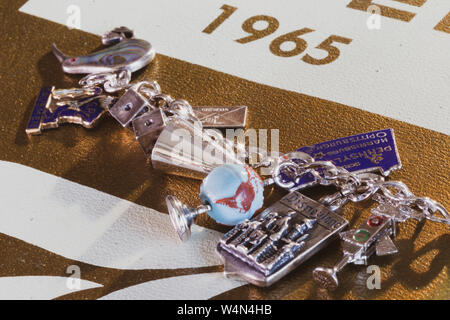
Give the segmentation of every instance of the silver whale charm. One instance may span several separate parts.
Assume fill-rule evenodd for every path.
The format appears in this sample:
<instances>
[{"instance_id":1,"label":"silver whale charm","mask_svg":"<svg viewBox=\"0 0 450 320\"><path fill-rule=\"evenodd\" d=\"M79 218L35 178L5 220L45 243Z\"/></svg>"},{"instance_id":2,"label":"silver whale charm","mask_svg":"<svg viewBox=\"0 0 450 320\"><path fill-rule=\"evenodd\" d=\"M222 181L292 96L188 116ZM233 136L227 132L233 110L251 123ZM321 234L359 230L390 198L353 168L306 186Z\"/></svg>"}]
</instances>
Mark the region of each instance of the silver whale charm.
<instances>
[{"instance_id":1,"label":"silver whale charm","mask_svg":"<svg viewBox=\"0 0 450 320\"><path fill-rule=\"evenodd\" d=\"M72 74L90 74L116 72L122 70L127 70L131 72L137 71L151 62L155 56L155 52L151 44L145 40L132 38L133 33L129 28L121 27L105 34L102 38L103 45L113 45L108 48L82 56L69 56L63 53L53 43L52 49L55 56L61 63L64 72Z\"/></svg>"}]
</instances>

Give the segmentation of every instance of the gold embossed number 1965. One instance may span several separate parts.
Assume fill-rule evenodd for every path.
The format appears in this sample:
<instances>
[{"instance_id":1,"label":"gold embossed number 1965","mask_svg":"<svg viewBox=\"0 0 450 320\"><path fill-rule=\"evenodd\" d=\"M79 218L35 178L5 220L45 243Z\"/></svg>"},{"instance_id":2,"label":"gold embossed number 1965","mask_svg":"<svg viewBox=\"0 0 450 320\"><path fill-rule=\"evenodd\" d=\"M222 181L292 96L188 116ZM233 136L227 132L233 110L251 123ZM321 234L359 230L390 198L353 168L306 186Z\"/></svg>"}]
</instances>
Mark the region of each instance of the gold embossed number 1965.
<instances>
[{"instance_id":1,"label":"gold embossed number 1965","mask_svg":"<svg viewBox=\"0 0 450 320\"><path fill-rule=\"evenodd\" d=\"M309 28L303 28L282 35L274 39L270 44L269 49L275 55L281 57L291 57L299 55L305 51L308 46L307 41L300 37L306 34L316 31ZM239 43L244 44L263 38L274 33L279 28L279 23L277 19L273 17L265 15L258 15L249 18L243 22L242 29L250 35L234 40ZM316 65L324 65L335 61L340 55L340 50L333 43L351 44L352 39L347 38L335 35L331 35L315 48L321 49L327 52L326 58L315 58L308 54L303 55L301 60L309 64ZM220 8L224 11L202 31L205 33L211 34L238 9L225 4ZM266 22L266 27L262 29L257 29L253 26L260 21ZM287 42L292 42L295 46L291 49L283 49L282 45Z\"/></svg>"}]
</instances>

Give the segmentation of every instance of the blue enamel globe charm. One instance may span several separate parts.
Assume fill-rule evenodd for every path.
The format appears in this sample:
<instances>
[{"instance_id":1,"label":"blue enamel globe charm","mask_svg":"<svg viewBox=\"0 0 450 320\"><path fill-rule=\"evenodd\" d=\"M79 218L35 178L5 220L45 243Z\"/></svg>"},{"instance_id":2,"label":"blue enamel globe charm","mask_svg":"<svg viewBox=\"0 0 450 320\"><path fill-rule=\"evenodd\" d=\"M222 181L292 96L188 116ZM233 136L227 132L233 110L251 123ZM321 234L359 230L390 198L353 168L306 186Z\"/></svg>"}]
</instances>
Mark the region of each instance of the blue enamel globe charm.
<instances>
[{"instance_id":1,"label":"blue enamel globe charm","mask_svg":"<svg viewBox=\"0 0 450 320\"><path fill-rule=\"evenodd\" d=\"M167 196L166 200L171 220L178 234L183 241L188 239L190 235L190 226L197 215L205 212L216 221L221 224L233 226L251 218L263 205L264 195L263 197L264 186L263 182L257 173L250 167L246 165L230 164L226 164L213 169L203 181L200 190L200 197L203 205L196 208L190 208L175 197L171 195Z\"/></svg>"},{"instance_id":2,"label":"blue enamel globe charm","mask_svg":"<svg viewBox=\"0 0 450 320\"><path fill-rule=\"evenodd\" d=\"M263 206L263 182L256 172L250 166L234 164L226 164L211 171L203 181L200 190L200 198L203 204L211 207L208 213L214 220L221 224L232 226L252 217L255 212Z\"/></svg>"}]
</instances>

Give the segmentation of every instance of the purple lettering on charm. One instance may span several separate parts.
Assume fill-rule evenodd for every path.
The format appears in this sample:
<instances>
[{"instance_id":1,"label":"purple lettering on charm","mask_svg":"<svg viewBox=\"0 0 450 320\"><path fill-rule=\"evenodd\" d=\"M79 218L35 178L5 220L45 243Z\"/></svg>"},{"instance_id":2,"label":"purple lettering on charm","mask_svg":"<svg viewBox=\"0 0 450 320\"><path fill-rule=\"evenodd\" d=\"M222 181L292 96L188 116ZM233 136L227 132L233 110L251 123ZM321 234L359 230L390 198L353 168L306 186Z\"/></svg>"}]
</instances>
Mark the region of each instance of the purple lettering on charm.
<instances>
[{"instance_id":1,"label":"purple lettering on charm","mask_svg":"<svg viewBox=\"0 0 450 320\"><path fill-rule=\"evenodd\" d=\"M107 111L101 104L101 97L96 97L94 98L87 98L78 102L79 106L76 109L69 105L65 105L58 107L53 113L48 109L45 110L41 120L41 129L55 128L64 123L70 123L79 124L87 128L90 128L94 126L96 121Z\"/></svg>"},{"instance_id":2,"label":"purple lettering on charm","mask_svg":"<svg viewBox=\"0 0 450 320\"><path fill-rule=\"evenodd\" d=\"M379 171L386 176L393 170L401 169L401 163L396 144L393 129L384 129L337 139L313 145L300 148L296 151L304 152L310 155L317 161L331 161L338 166L343 167L349 171L358 173ZM301 179L298 186L293 189L300 189L311 185L314 181L312 175L307 175Z\"/></svg>"},{"instance_id":3,"label":"purple lettering on charm","mask_svg":"<svg viewBox=\"0 0 450 320\"><path fill-rule=\"evenodd\" d=\"M108 96L101 95L65 101L64 104L59 105L57 101L51 97L54 88L46 88L42 89L36 101L34 109L26 130L27 133L33 135L40 134L44 129L57 128L60 124L67 123L79 124L86 128L92 128L107 110L110 105L114 103L115 98Z\"/></svg>"},{"instance_id":4,"label":"purple lettering on charm","mask_svg":"<svg viewBox=\"0 0 450 320\"><path fill-rule=\"evenodd\" d=\"M40 128L41 120L42 116L46 109L46 107L50 100L53 89L53 87L43 87L40 91L37 99L36 100L35 105L33 111L26 129L26 134L40 134L41 132Z\"/></svg>"}]
</instances>

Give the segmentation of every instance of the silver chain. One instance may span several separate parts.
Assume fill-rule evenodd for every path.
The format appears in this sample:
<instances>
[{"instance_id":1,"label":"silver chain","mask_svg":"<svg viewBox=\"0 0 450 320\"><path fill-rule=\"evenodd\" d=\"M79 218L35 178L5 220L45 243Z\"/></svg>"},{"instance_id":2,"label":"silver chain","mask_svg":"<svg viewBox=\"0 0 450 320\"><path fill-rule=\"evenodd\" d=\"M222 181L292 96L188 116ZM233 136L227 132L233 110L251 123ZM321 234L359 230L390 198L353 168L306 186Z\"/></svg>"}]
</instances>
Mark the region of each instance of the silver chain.
<instances>
[{"instance_id":1,"label":"silver chain","mask_svg":"<svg viewBox=\"0 0 450 320\"><path fill-rule=\"evenodd\" d=\"M389 205L399 209L401 214L397 217L398 219L413 218L420 220L424 218L430 220L443 223L450 224L450 218L446 209L440 204L426 197L418 197L413 194L403 182L397 181L385 181L382 176L372 173L352 173L342 167L337 166L330 161L317 161L307 154L300 152L295 152L281 157L276 161L272 176L271 181L281 187L289 190L298 184L301 178L310 173L314 178L314 184L327 186L331 185L336 187L339 191L332 195L323 197L319 201L334 211L349 201L354 202L362 201L372 196L374 200L381 204ZM435 213L440 213L441 217L436 216Z\"/></svg>"},{"instance_id":2,"label":"silver chain","mask_svg":"<svg viewBox=\"0 0 450 320\"><path fill-rule=\"evenodd\" d=\"M122 71L91 74L84 77L79 81L79 85L85 88L89 88L97 86L103 86L106 92L111 93L116 92L129 87L131 79L131 72L128 70L120 70Z\"/></svg>"},{"instance_id":3,"label":"silver chain","mask_svg":"<svg viewBox=\"0 0 450 320\"><path fill-rule=\"evenodd\" d=\"M82 78L78 83L84 88L92 88L100 86L103 86L106 92L111 93L126 89L132 88L144 96L148 100L150 105L154 107L159 107L172 116L177 116L186 119L197 120L190 104L185 100L179 99L175 100L169 95L162 93L161 88L157 81L142 81L137 83L131 84L131 72L127 70L121 70L123 71L104 73L90 74Z\"/></svg>"},{"instance_id":4,"label":"silver chain","mask_svg":"<svg viewBox=\"0 0 450 320\"><path fill-rule=\"evenodd\" d=\"M162 109L167 113L171 116L176 116L180 118L186 119L190 119L198 121L190 104L186 100L180 99L173 99L170 95L162 93L161 89L157 81L142 81L130 86L135 90L143 95L149 102L150 106L158 107Z\"/></svg>"}]
</instances>

